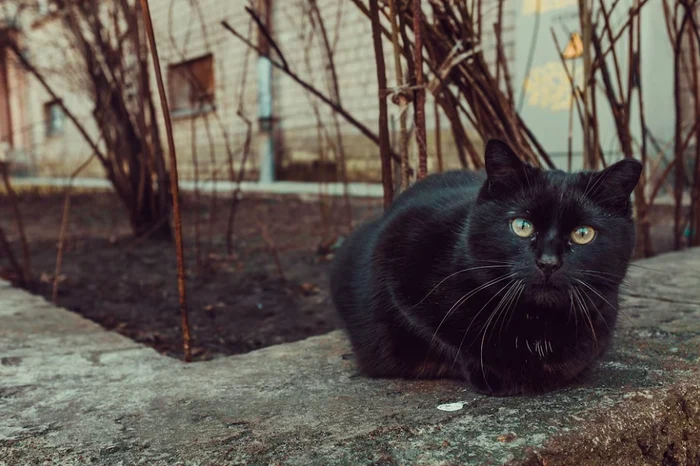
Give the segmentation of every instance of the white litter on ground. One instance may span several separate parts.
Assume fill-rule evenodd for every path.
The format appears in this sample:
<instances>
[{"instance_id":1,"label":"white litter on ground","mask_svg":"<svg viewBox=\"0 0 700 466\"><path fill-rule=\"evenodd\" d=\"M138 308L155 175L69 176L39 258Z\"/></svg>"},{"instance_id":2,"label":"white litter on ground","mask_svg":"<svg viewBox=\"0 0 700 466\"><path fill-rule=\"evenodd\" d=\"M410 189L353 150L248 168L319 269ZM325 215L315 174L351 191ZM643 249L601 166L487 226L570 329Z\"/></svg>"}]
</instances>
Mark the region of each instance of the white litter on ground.
<instances>
[{"instance_id":1,"label":"white litter on ground","mask_svg":"<svg viewBox=\"0 0 700 466\"><path fill-rule=\"evenodd\" d=\"M443 404L437 406L438 411L439 410L451 412L449 411L456 411L461 410L466 403L461 401L460 402L456 402Z\"/></svg>"}]
</instances>

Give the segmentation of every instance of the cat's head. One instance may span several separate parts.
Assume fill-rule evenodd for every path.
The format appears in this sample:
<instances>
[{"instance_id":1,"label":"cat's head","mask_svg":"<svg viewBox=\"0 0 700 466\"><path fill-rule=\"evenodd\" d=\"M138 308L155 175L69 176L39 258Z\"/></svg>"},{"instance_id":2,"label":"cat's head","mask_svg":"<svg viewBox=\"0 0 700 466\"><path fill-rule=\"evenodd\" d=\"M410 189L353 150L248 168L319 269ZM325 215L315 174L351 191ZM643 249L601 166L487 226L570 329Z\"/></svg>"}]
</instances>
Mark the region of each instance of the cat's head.
<instances>
[{"instance_id":1,"label":"cat's head","mask_svg":"<svg viewBox=\"0 0 700 466\"><path fill-rule=\"evenodd\" d=\"M543 170L522 162L504 142L492 139L487 145L485 157L487 180L480 192L470 219L467 239L471 256L485 264L510 264L500 272L523 284L523 297L539 307L566 308L571 301L598 291L604 295L606 290L616 290L624 277L635 243L635 234L630 196L638 182L642 169L638 161L625 159L598 172L565 173L559 170Z\"/></svg>"}]
</instances>

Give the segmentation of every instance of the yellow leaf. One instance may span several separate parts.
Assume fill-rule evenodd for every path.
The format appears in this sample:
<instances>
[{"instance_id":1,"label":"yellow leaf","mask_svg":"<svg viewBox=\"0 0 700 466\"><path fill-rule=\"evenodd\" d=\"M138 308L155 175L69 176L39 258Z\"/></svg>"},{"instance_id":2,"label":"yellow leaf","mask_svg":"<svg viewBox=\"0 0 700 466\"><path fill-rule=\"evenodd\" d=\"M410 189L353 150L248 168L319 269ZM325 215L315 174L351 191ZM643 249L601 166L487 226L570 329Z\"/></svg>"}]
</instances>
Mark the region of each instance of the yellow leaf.
<instances>
[{"instance_id":1,"label":"yellow leaf","mask_svg":"<svg viewBox=\"0 0 700 466\"><path fill-rule=\"evenodd\" d=\"M567 60L579 58L583 55L583 45L581 37L577 32L573 32L565 49L562 53L562 57Z\"/></svg>"}]
</instances>

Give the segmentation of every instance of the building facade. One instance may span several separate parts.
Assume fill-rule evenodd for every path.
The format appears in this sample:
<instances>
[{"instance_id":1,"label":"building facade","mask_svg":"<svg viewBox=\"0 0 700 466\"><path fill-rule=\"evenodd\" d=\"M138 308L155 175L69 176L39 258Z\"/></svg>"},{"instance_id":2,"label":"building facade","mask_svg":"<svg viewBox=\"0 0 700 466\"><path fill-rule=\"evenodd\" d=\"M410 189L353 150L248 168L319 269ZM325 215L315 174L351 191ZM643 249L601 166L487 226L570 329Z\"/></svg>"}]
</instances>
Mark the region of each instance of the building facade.
<instances>
[{"instance_id":1,"label":"building facade","mask_svg":"<svg viewBox=\"0 0 700 466\"><path fill-rule=\"evenodd\" d=\"M270 180L337 180L337 158L342 146L351 181L378 181L380 174L378 148L350 124L251 49L222 26L222 20L254 44L263 44L245 11L248 0L150 0L151 12L168 94L181 176L203 180L228 178L228 158L231 153L239 167L247 146L246 178ZM361 11L350 1L315 0L325 28L315 19L309 0L270 0L269 26L292 71L339 103L359 121L376 132L378 113L375 63L370 23ZM504 45L521 114L559 166L566 167L569 125L570 87L551 39L550 27L560 35L577 28L577 0L505 0L503 7ZM16 175L67 177L91 154L90 147L40 83L20 66L6 47L0 46L0 143L13 158ZM42 71L61 100L97 141L99 135L93 118L94 102L81 77L81 64L70 55L70 44L63 38L57 14L48 2L38 2L36 13L18 24L4 26L5 35L15 28L26 57ZM643 80L655 82L653 92L647 92L648 124L659 141L667 141L673 134L671 46L665 32L660 6L651 4L644 12L644 49L654 60L642 60ZM459 164L446 117L438 118L431 98L426 105L430 167L435 168L436 125L441 121L440 137L446 168L458 168ZM612 115L604 109L599 111L605 153L617 153ZM394 86L393 54L390 41L383 42L389 87ZM483 0L484 24L494 24L498 0ZM394 144L398 127L398 107L390 103L390 123ZM81 176L104 176L96 161L81 172ZM485 53L495 54L493 35L484 32ZM580 126L574 123L573 148L582 147ZM634 0L623 0L616 11L627 11ZM331 70L326 47L332 48L335 79ZM581 153L576 149L573 169L580 167ZM251 137L247 145L247 120L251 123ZM580 80L582 64L574 75ZM621 25L625 17L612 18Z\"/></svg>"}]
</instances>

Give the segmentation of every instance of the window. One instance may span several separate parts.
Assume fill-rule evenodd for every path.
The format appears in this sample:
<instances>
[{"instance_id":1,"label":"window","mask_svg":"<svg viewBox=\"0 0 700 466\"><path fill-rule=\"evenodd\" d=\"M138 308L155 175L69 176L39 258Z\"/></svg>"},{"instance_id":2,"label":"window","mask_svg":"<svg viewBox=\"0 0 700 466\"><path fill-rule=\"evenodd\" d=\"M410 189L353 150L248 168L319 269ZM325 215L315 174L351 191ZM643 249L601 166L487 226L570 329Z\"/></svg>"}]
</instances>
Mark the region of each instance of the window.
<instances>
[{"instance_id":1,"label":"window","mask_svg":"<svg viewBox=\"0 0 700 466\"><path fill-rule=\"evenodd\" d=\"M214 110L214 89L213 56L210 54L171 66L168 70L169 98L172 116L186 116Z\"/></svg>"},{"instance_id":2,"label":"window","mask_svg":"<svg viewBox=\"0 0 700 466\"><path fill-rule=\"evenodd\" d=\"M44 104L44 111L47 137L59 135L63 134L64 128L65 116L61 107L57 100Z\"/></svg>"}]
</instances>

